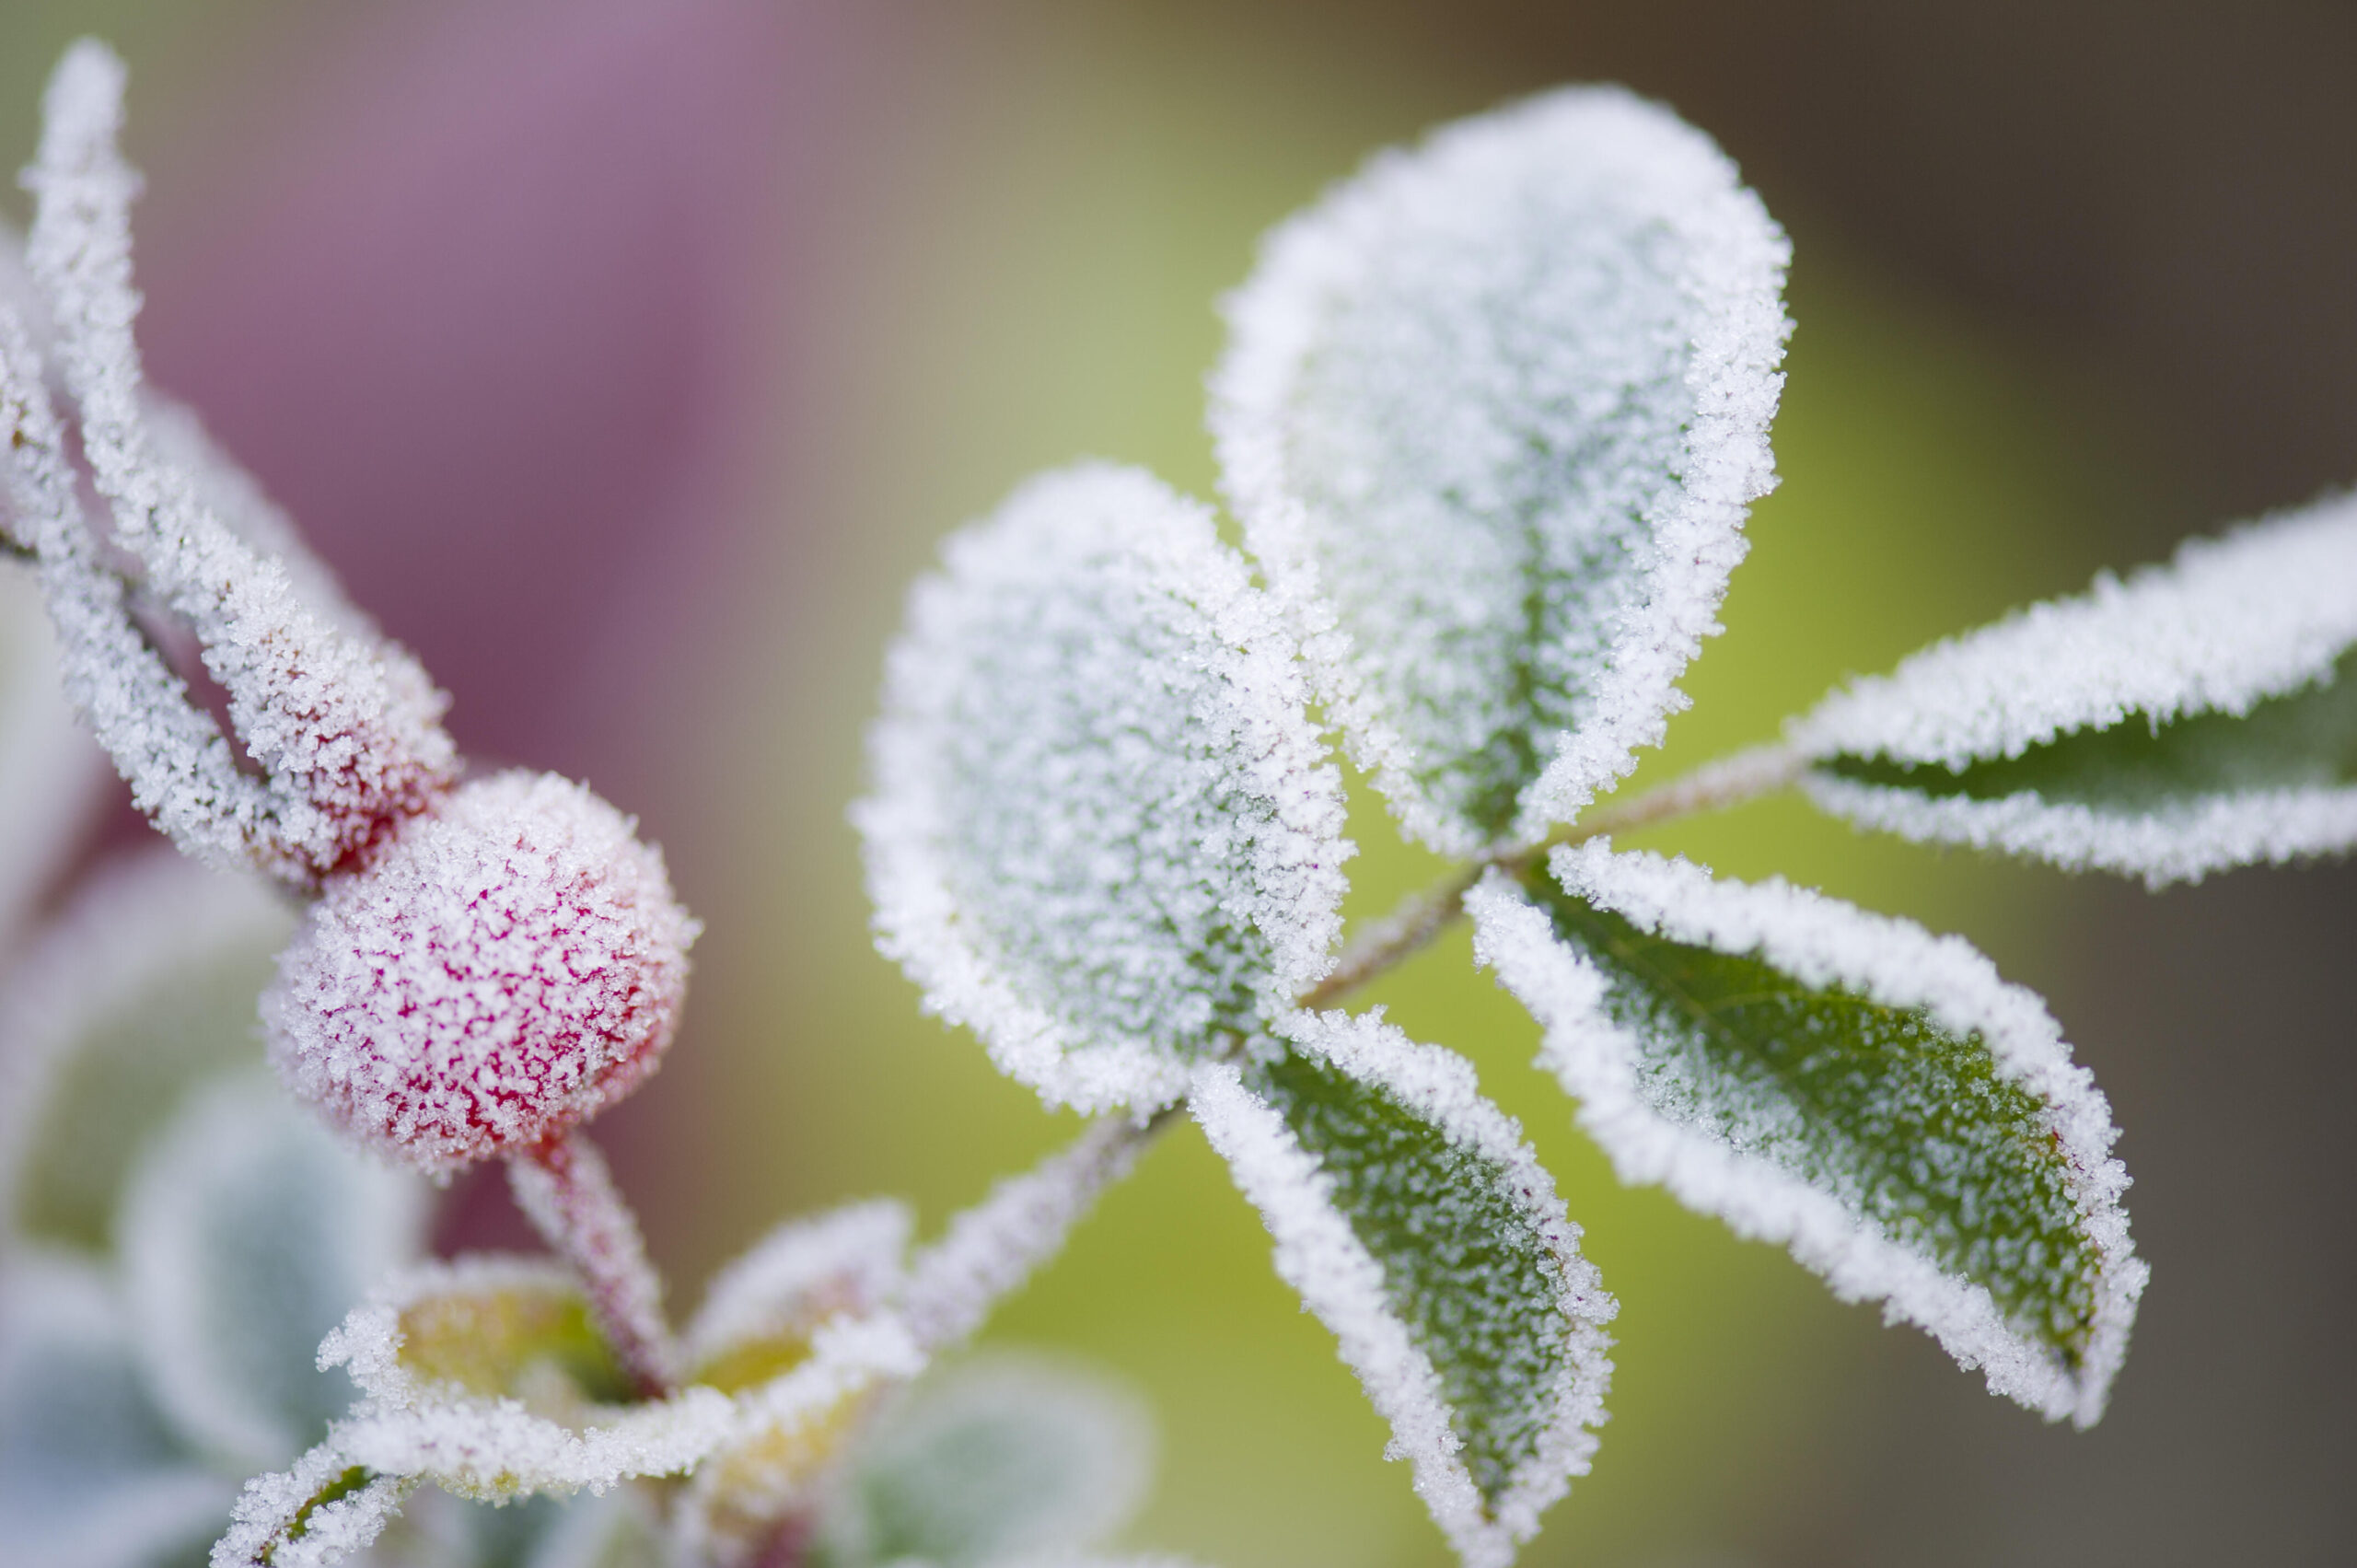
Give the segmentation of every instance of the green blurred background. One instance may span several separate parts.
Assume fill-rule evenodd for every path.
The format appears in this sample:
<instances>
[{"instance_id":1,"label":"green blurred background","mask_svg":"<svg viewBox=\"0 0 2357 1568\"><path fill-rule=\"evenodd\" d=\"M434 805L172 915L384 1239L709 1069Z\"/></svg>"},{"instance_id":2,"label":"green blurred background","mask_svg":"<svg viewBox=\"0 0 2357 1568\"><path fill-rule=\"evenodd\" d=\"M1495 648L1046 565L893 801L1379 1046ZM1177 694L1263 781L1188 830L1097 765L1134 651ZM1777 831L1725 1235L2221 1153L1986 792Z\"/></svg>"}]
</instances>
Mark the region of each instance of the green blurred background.
<instances>
[{"instance_id":1,"label":"green blurred background","mask_svg":"<svg viewBox=\"0 0 2357 1568\"><path fill-rule=\"evenodd\" d=\"M1645 784L1755 739L1840 678L2235 517L2300 501L2357 472L2357 305L2345 279L2357 222L2352 14L2343 6L1707 4L17 4L0 15L0 128L29 152L39 82L67 37L97 30L130 58L151 360L300 515L354 589L456 693L455 727L475 752L573 771L643 817L706 924L689 1028L659 1078L599 1128L680 1295L780 1215L878 1192L910 1196L929 1225L1073 1132L935 1023L869 947L849 803L884 644L937 540L1038 468L1086 455L1135 461L1211 494L1200 389L1222 341L1212 302L1248 271L1258 234L1383 144L1554 81L1616 78L1672 103L1740 160L1795 240L1789 388L1775 434L1782 486L1754 513L1754 550ZM1615 1182L1529 1060L1536 1033L1450 939L1377 992L1413 1034L1463 1050L1538 1144L1623 1311L1604 1448L1524 1561L1613 1564L2332 1562L2356 1531L2345 1408L2357 1378L2339 1318L2357 1258L2346 1164L2352 878L2340 870L2245 873L2161 897L1853 837L1783 799L1648 837L1729 873L1786 876L1970 936L2053 1005L2115 1102L2154 1285L2108 1421L2077 1436L1993 1400L1921 1337L1834 1301L1782 1255ZM1446 1555L1328 1338L1270 1274L1265 1237L1195 1133L1162 1144L988 1333L1101 1363L1141 1383L1164 1423L1163 1481L1134 1541L1237 1567L1440 1563ZM1359 794L1356 913L1376 912L1434 872ZM453 1192L446 1244L520 1244L495 1185Z\"/></svg>"}]
</instances>

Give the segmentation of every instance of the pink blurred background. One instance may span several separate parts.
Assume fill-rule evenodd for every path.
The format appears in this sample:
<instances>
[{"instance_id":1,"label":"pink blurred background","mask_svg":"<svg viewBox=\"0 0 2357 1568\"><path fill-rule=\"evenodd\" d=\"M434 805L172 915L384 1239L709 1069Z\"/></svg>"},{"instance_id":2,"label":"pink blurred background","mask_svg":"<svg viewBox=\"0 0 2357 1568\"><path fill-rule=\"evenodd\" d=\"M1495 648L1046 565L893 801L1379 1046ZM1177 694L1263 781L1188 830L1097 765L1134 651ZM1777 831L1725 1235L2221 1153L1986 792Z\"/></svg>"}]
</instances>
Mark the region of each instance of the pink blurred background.
<instances>
[{"instance_id":1,"label":"pink blurred background","mask_svg":"<svg viewBox=\"0 0 2357 1568\"><path fill-rule=\"evenodd\" d=\"M1199 385L1221 342L1210 302L1248 268L1254 235L1384 142L1555 80L1611 77L1667 99L1738 157L1796 238L1795 338L1778 494L1656 777L1771 728L1839 676L2226 520L2357 477L2357 227L2356 17L2317 6L1723 4L898 4L506 0L326 6L238 0L218 6L29 4L0 18L0 102L27 149L38 82L67 37L98 30L130 58L149 364L295 512L354 591L454 691L453 728L474 756L579 775L642 819L707 925L687 1031L661 1076L598 1128L685 1302L707 1271L784 1213L880 1191L911 1195L931 1223L1064 1133L871 955L844 806L859 787L859 735L902 587L942 534L1037 467L1086 453L1142 461L1208 494ZM1620 1192L1527 1061L1529 1029L1448 949L1388 994L1400 1018L1473 1056L1553 1165L1624 1309L1615 1418L1597 1465L1525 1560L1626 1564L2332 1562L2357 1530L2343 1472L2357 1364L2340 1321L2357 1262L2343 1113L2352 1083L2350 871L2248 872L2164 896L1852 840L1779 804L1663 840L1746 876L1780 868L1972 936L2052 1004L2115 1101L2154 1283L2111 1418L2086 1436L2042 1429L1937 1354L1655 1194ZM1008 1315L1001 1337L1078 1352L1140 1379L1166 1419L1165 1482L1138 1540L1232 1565L1438 1563L1444 1554L1324 1337L1267 1273L1265 1239L1192 1134L1170 1142ZM453 1191L446 1246L524 1244L496 1181ZM1421 874L1368 817L1365 909Z\"/></svg>"}]
</instances>

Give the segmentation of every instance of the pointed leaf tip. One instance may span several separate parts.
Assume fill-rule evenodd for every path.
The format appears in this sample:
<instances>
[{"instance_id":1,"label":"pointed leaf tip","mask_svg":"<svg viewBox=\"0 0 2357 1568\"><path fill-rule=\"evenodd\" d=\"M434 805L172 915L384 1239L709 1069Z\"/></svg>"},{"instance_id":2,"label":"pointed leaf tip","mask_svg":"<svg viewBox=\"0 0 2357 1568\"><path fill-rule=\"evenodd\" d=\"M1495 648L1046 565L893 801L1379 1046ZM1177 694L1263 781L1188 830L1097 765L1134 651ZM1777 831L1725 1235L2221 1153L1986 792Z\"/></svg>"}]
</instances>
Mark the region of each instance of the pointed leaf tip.
<instances>
[{"instance_id":1,"label":"pointed leaf tip","mask_svg":"<svg viewBox=\"0 0 2357 1568\"><path fill-rule=\"evenodd\" d=\"M1819 807L1852 821L1921 841L1953 842L2140 877L2152 886L2198 878L2214 869L2346 851L2357 843L2357 498L2342 497L2213 540L2190 540L2169 565L2098 582L2087 596L2039 604L1911 656L1889 676L1853 682L1793 725L1793 740L1815 760L1804 786Z\"/></svg>"},{"instance_id":2,"label":"pointed leaf tip","mask_svg":"<svg viewBox=\"0 0 2357 1568\"><path fill-rule=\"evenodd\" d=\"M1436 850L1463 854L1501 838L1531 840L1625 774L1682 700L1674 684L1714 623L1728 575L1743 553L1745 508L1773 483L1767 433L1781 390L1786 239L1723 153L1666 110L1610 87L1562 90L1444 128L1413 151L1387 153L1269 237L1254 277L1227 302L1232 344L1213 380L1212 420L1229 494L1273 586L1303 606L1324 697L1407 829Z\"/></svg>"},{"instance_id":3,"label":"pointed leaf tip","mask_svg":"<svg viewBox=\"0 0 2357 1568\"><path fill-rule=\"evenodd\" d=\"M1261 1031L1265 1016L1323 971L1339 923L1342 808L1339 778L1305 712L1307 691L1282 618L1214 532L1209 513L1137 471L1093 465L1039 477L945 546L943 572L918 584L888 668L884 713L871 735L873 793L853 813L865 841L879 945L923 986L928 1007L979 1032L1002 1069L1055 1102L1087 1109L1153 1108L1183 1094L1189 1063L1214 1039Z\"/></svg>"},{"instance_id":4,"label":"pointed leaf tip","mask_svg":"<svg viewBox=\"0 0 2357 1568\"><path fill-rule=\"evenodd\" d=\"M1603 1325L1617 1308L1577 1249L1578 1233L1514 1122L1480 1096L1469 1065L1448 1051L1415 1044L1378 1016L1329 1013L1289 1019L1294 1053L1241 1067L1218 1063L1199 1069L1191 1104L1197 1119L1273 1235L1277 1270L1337 1338L1341 1353L1394 1431L1393 1451L1413 1462L1416 1489L1460 1558L1472 1568L1501 1568L1536 1530L1539 1514L1587 1469L1610 1372Z\"/></svg>"},{"instance_id":5,"label":"pointed leaf tip","mask_svg":"<svg viewBox=\"0 0 2357 1568\"><path fill-rule=\"evenodd\" d=\"M1603 1145L1624 1180L1662 1183L1689 1207L1723 1217L1741 1234L1783 1243L1845 1299L1883 1301L1887 1316L1923 1326L1965 1366L1984 1369L1990 1387L2055 1420L2096 1421L2121 1361L2147 1271L2131 1247L2108 1106L2034 995L2004 981L1966 944L1776 881L1753 886L1719 880L1687 862L1614 853L1599 842L1561 851L1520 887L1496 873L1468 896L1480 956L1545 1028L1541 1060L1579 1100L1579 1123Z\"/></svg>"}]
</instances>

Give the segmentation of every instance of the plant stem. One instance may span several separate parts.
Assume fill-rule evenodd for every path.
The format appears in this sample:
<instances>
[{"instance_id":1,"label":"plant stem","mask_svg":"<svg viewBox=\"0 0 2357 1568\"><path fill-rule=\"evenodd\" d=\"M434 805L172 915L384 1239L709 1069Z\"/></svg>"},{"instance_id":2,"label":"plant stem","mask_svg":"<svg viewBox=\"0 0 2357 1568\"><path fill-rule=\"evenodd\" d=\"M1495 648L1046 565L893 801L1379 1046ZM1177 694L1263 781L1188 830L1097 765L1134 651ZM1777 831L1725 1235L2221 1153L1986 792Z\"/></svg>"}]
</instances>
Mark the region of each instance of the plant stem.
<instances>
[{"instance_id":1,"label":"plant stem","mask_svg":"<svg viewBox=\"0 0 2357 1568\"><path fill-rule=\"evenodd\" d=\"M1000 1181L981 1202L954 1217L944 1236L913 1260L901 1303L911 1333L930 1352L961 1342L981 1323L996 1302L1062 1249L1068 1231L1092 1206L1102 1191L1128 1173L1138 1153L1183 1111L1169 1106L1142 1122L1109 1116L1090 1125L1078 1139L1029 1170Z\"/></svg>"},{"instance_id":2,"label":"plant stem","mask_svg":"<svg viewBox=\"0 0 2357 1568\"><path fill-rule=\"evenodd\" d=\"M1618 805L1608 805L1533 843L1502 845L1408 898L1353 943L1326 979L1296 999L1308 1010L1329 1006L1375 980L1427 946L1461 915L1463 896L1492 867L1517 876L1552 849L1738 804L1792 784L1805 767L1805 759L1782 744L1759 747L1727 756L1674 782Z\"/></svg>"},{"instance_id":3,"label":"plant stem","mask_svg":"<svg viewBox=\"0 0 2357 1568\"><path fill-rule=\"evenodd\" d=\"M508 1157L511 1188L520 1209L580 1278L594 1318L643 1398L656 1398L670 1392L676 1383L677 1351L661 1307L662 1282L646 1259L639 1227L596 1146L576 1128Z\"/></svg>"},{"instance_id":4,"label":"plant stem","mask_svg":"<svg viewBox=\"0 0 2357 1568\"><path fill-rule=\"evenodd\" d=\"M1183 1105L1166 1107L1143 1121L1108 1116L1028 1171L1001 1180L981 1202L953 1218L945 1235L913 1260L901 1305L910 1328L929 1352L942 1350L971 1334L999 1300L1061 1249L1071 1227L1087 1213L1101 1191L1126 1174L1143 1149L1186 1113ZM1534 843L1500 846L1407 900L1353 943L1329 977L1296 999L1305 1009L1331 1005L1424 948L1462 912L1463 895L1492 867L1519 875L1552 848L1737 804L1791 784L1805 761L1785 747L1771 746L1736 753L1624 804L1602 808Z\"/></svg>"}]
</instances>

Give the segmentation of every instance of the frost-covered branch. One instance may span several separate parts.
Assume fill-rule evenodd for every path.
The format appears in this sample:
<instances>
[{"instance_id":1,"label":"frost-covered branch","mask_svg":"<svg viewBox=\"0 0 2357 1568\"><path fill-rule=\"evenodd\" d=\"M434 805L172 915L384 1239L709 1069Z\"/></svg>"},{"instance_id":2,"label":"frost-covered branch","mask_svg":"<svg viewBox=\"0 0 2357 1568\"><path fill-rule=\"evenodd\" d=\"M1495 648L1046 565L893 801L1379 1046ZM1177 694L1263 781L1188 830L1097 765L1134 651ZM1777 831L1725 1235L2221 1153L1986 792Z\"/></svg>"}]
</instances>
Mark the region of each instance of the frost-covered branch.
<instances>
[{"instance_id":1,"label":"frost-covered branch","mask_svg":"<svg viewBox=\"0 0 2357 1568\"><path fill-rule=\"evenodd\" d=\"M615 1185L602 1156L581 1131L575 1129L508 1156L507 1167L517 1205L562 1257L574 1266L606 1337L646 1399L670 1391L678 1376L679 1353L662 1310L662 1283L645 1255L639 1225Z\"/></svg>"},{"instance_id":2,"label":"frost-covered branch","mask_svg":"<svg viewBox=\"0 0 2357 1568\"><path fill-rule=\"evenodd\" d=\"M1108 1117L1031 1170L999 1182L983 1202L956 1216L945 1236L914 1260L903 1295L902 1313L917 1341L929 1349L946 1349L971 1335L999 1299L1060 1250L1072 1226L1086 1214L1101 1192L1128 1173L1141 1149L1180 1117L1176 1110L1164 1110L1140 1122Z\"/></svg>"},{"instance_id":3,"label":"frost-covered branch","mask_svg":"<svg viewBox=\"0 0 2357 1568\"><path fill-rule=\"evenodd\" d=\"M1430 887L1406 897L1393 912L1357 938L1325 978L1300 997L1300 1006L1312 1010L1332 1005L1360 990L1425 947L1464 914L1464 896L1492 868L1517 872L1536 863L1549 851L1737 805L1794 784L1805 762L1793 747L1771 744L1736 753L1624 803L1608 804L1532 846L1498 852L1451 871Z\"/></svg>"}]
</instances>

